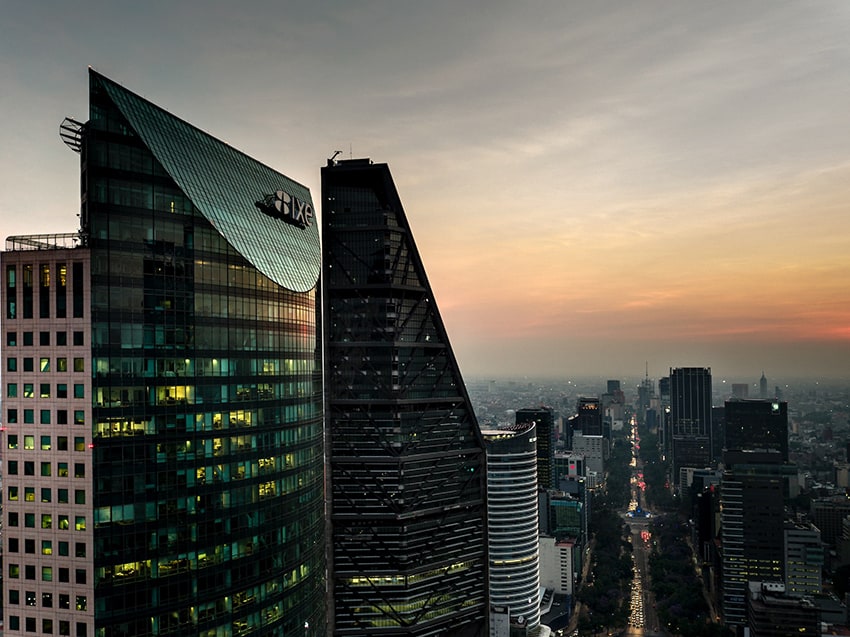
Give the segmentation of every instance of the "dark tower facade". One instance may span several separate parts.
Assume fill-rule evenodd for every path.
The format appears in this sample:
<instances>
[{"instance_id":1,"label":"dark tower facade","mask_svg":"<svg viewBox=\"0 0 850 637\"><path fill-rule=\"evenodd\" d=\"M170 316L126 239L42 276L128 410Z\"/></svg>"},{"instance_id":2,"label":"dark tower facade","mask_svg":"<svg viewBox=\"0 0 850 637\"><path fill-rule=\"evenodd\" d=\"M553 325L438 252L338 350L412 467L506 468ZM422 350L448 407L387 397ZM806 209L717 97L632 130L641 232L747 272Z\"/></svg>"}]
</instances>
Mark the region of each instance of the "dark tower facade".
<instances>
[{"instance_id":1,"label":"dark tower facade","mask_svg":"<svg viewBox=\"0 0 850 637\"><path fill-rule=\"evenodd\" d=\"M551 408L542 407L538 408L521 409L516 412L516 425L536 423L537 450L537 476L538 486L544 489L552 489L557 488L554 460L555 440L555 428L554 413Z\"/></svg>"},{"instance_id":2,"label":"dark tower facade","mask_svg":"<svg viewBox=\"0 0 850 637\"><path fill-rule=\"evenodd\" d=\"M330 528L331 587L334 635L476 636L486 634L488 612L486 536L486 461L484 443L388 165L363 160L331 162L322 171L323 287Z\"/></svg>"},{"instance_id":3,"label":"dark tower facade","mask_svg":"<svg viewBox=\"0 0 850 637\"><path fill-rule=\"evenodd\" d=\"M680 470L684 467L704 468L710 465L712 456L711 441L711 411L712 389L710 368L671 368L670 377L670 424L672 448L673 474L676 481L680 480Z\"/></svg>"},{"instance_id":4,"label":"dark tower facade","mask_svg":"<svg viewBox=\"0 0 850 637\"><path fill-rule=\"evenodd\" d=\"M729 450L770 450L779 452L783 461L788 462L788 426L787 403L776 400L732 400L725 403L725 440L724 449Z\"/></svg>"}]
</instances>

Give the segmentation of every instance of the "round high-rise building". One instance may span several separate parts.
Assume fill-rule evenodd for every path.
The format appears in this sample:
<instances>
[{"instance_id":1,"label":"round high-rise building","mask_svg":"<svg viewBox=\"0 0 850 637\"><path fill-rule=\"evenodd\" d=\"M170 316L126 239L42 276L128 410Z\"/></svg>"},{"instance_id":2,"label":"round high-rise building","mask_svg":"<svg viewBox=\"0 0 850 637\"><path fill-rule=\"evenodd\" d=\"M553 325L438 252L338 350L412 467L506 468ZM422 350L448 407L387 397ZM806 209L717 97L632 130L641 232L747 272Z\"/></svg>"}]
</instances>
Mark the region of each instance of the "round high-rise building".
<instances>
[{"instance_id":1,"label":"round high-rise building","mask_svg":"<svg viewBox=\"0 0 850 637\"><path fill-rule=\"evenodd\" d=\"M493 609L508 608L512 635L523 626L530 635L540 625L537 474L536 425L530 422L505 429L483 431L487 450L488 525L490 600Z\"/></svg>"}]
</instances>

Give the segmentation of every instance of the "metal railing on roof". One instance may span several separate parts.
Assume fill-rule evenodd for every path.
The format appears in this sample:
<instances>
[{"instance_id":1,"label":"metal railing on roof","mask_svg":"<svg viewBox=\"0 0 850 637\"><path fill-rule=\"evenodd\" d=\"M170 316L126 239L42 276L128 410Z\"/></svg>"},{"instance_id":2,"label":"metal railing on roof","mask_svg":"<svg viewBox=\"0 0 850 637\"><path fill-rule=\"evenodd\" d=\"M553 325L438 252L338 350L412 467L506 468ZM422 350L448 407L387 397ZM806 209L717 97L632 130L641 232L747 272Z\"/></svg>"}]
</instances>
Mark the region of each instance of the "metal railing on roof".
<instances>
[{"instance_id":1,"label":"metal railing on roof","mask_svg":"<svg viewBox=\"0 0 850 637\"><path fill-rule=\"evenodd\" d=\"M80 232L75 233L64 233L10 236L6 238L6 251L41 250L50 250L65 249L83 247L84 243L83 236Z\"/></svg>"}]
</instances>

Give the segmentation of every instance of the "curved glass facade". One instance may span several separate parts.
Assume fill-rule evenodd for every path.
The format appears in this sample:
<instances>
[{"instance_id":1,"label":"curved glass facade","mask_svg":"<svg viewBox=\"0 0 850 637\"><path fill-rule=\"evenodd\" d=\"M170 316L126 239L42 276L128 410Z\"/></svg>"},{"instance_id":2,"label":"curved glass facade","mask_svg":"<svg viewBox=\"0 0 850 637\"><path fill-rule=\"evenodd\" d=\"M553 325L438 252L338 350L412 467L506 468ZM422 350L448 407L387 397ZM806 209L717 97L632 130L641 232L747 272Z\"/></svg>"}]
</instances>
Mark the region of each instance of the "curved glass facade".
<instances>
[{"instance_id":1,"label":"curved glass facade","mask_svg":"<svg viewBox=\"0 0 850 637\"><path fill-rule=\"evenodd\" d=\"M83 218L91 252L93 497L95 625L96 635L325 635L322 401L315 284L318 274L318 242L315 226L300 228L261 213L253 199L294 183L92 72L91 111L83 148ZM294 195L310 201L303 188Z\"/></svg>"},{"instance_id":2,"label":"curved glass facade","mask_svg":"<svg viewBox=\"0 0 850 637\"><path fill-rule=\"evenodd\" d=\"M519 425L512 429L483 431L487 447L487 491L490 598L491 605L509 607L511 624L532 630L540 625L538 513L536 425L532 423Z\"/></svg>"}]
</instances>

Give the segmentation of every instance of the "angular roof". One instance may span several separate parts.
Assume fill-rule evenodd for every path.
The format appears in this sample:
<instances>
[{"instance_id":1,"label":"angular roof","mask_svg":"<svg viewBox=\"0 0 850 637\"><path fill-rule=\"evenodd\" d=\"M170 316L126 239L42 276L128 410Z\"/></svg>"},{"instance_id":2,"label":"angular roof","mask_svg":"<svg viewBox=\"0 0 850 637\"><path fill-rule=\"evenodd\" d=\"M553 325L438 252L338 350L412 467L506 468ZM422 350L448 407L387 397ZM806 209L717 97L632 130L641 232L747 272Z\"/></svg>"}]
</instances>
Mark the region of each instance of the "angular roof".
<instances>
[{"instance_id":1,"label":"angular roof","mask_svg":"<svg viewBox=\"0 0 850 637\"><path fill-rule=\"evenodd\" d=\"M90 69L92 85L100 84L137 134L172 178L202 214L235 249L261 272L286 289L298 292L308 291L316 285L321 269L321 254L318 224L314 217L305 227L261 211L257 204L280 190L314 210L310 193L307 188L171 114L94 71Z\"/></svg>"}]
</instances>

